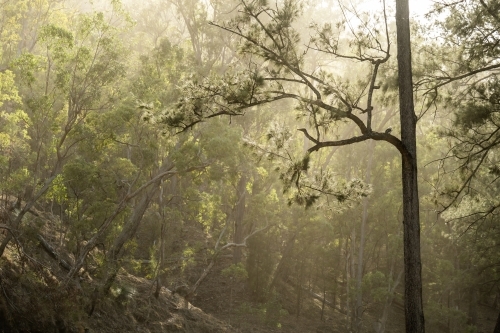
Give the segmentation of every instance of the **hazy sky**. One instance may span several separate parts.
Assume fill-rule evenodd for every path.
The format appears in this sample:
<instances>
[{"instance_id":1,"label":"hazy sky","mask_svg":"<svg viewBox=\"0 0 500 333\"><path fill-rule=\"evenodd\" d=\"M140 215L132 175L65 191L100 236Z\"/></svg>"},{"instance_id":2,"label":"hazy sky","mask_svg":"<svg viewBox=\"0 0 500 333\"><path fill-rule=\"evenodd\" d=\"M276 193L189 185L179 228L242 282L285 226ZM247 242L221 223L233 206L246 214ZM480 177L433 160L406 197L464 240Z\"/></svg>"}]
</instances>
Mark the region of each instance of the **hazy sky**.
<instances>
[{"instance_id":1,"label":"hazy sky","mask_svg":"<svg viewBox=\"0 0 500 333\"><path fill-rule=\"evenodd\" d=\"M431 8L432 6L436 1L434 0L409 0L410 11L410 15L413 17L418 16L422 16L426 14Z\"/></svg>"},{"instance_id":2,"label":"hazy sky","mask_svg":"<svg viewBox=\"0 0 500 333\"><path fill-rule=\"evenodd\" d=\"M436 0L409 0L410 12L411 17L422 17L429 11ZM359 9L366 10L371 7L376 10L380 10L382 5L382 0L365 0L356 7ZM323 0L323 1L318 2L318 5L325 8L331 6L331 2L328 2ZM395 4L395 0L386 0L386 5L394 8ZM348 7L350 2L347 0L341 2Z\"/></svg>"}]
</instances>

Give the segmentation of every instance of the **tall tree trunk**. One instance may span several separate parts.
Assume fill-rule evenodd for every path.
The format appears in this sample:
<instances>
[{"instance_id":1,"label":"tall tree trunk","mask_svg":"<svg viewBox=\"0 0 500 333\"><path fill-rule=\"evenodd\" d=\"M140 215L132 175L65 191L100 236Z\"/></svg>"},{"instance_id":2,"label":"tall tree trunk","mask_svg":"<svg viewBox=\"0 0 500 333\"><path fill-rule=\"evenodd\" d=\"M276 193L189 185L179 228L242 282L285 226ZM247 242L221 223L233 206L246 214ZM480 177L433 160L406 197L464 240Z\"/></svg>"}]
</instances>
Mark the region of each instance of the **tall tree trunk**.
<instances>
[{"instance_id":1,"label":"tall tree trunk","mask_svg":"<svg viewBox=\"0 0 500 333\"><path fill-rule=\"evenodd\" d=\"M164 236L166 227L164 217L163 217L162 221L160 237L159 256L158 260L158 264L156 276L156 283L155 298L158 298L161 290L162 284L162 273L164 262L164 251L165 245Z\"/></svg>"},{"instance_id":2,"label":"tall tree trunk","mask_svg":"<svg viewBox=\"0 0 500 333\"><path fill-rule=\"evenodd\" d=\"M356 302L356 331L361 333L362 329L362 322L363 306L362 302L363 298L362 289L363 267L364 256L364 252L366 233L366 226L368 215L368 206L369 204L367 196L363 200L363 208L361 225L360 232L360 239L358 257L358 261L356 281L356 289L357 293ZM369 157L368 158L367 167L365 177L365 182L369 184L371 181L371 176L373 163L373 159L375 146L375 141L369 141L368 144Z\"/></svg>"},{"instance_id":3,"label":"tall tree trunk","mask_svg":"<svg viewBox=\"0 0 500 333\"><path fill-rule=\"evenodd\" d=\"M242 174L238 183L236 191L237 191L237 201L234 210L234 231L233 242L237 244L241 243L244 237L243 224L243 220L245 211L246 199L246 188L247 178L245 174ZM235 247L233 250L233 263L236 264L240 263L242 254L242 247Z\"/></svg>"},{"instance_id":4,"label":"tall tree trunk","mask_svg":"<svg viewBox=\"0 0 500 333\"><path fill-rule=\"evenodd\" d=\"M323 293L322 291L323 297L321 309L321 314L320 319L322 322L324 317L324 313L326 298L326 283L325 268L326 264L324 259L323 262L321 266L321 275L323 286Z\"/></svg>"},{"instance_id":5,"label":"tall tree trunk","mask_svg":"<svg viewBox=\"0 0 500 333\"><path fill-rule=\"evenodd\" d=\"M156 271L156 289L154 294L155 298L158 298L162 287L162 273L164 262L165 235L166 224L165 213L164 190L163 186L160 186L160 192L158 197L159 209L158 214L161 220L160 237L160 242L158 252L158 261ZM177 181L175 175L170 181L176 185Z\"/></svg>"},{"instance_id":6,"label":"tall tree trunk","mask_svg":"<svg viewBox=\"0 0 500 333\"><path fill-rule=\"evenodd\" d=\"M121 256L121 251L126 242L133 238L141 223L142 219L154 196L158 190L162 180L158 180L156 183L152 184L150 188L146 190L140 199L134 207L133 212L127 222L123 227L121 233L117 237L114 242L107 255L109 262L116 262Z\"/></svg>"},{"instance_id":7,"label":"tall tree trunk","mask_svg":"<svg viewBox=\"0 0 500 333\"><path fill-rule=\"evenodd\" d=\"M341 299L341 305L345 308L343 309L347 315L347 320L349 320L350 307L349 304L350 303L349 286L350 282L349 277L349 259L350 261L349 244L350 242L348 237L348 235L344 245L345 260L343 272L343 285L345 286L345 290L344 294L343 301Z\"/></svg>"},{"instance_id":8,"label":"tall tree trunk","mask_svg":"<svg viewBox=\"0 0 500 333\"><path fill-rule=\"evenodd\" d=\"M297 297L296 302L296 318L300 317L302 301L302 294L303 286L302 288L303 283L304 265L303 261L300 261L299 266L299 273L298 282L296 286Z\"/></svg>"},{"instance_id":9,"label":"tall tree trunk","mask_svg":"<svg viewBox=\"0 0 500 333\"><path fill-rule=\"evenodd\" d=\"M468 315L467 324L470 325L477 325L478 321L478 311L477 307L478 299L478 294L476 289L474 286L469 289L468 293L469 303L468 312L467 317Z\"/></svg>"},{"instance_id":10,"label":"tall tree trunk","mask_svg":"<svg viewBox=\"0 0 500 333\"><path fill-rule=\"evenodd\" d=\"M356 320L357 316L356 307L356 293L352 294L351 283L354 283L354 281L350 282L350 280L354 280L356 276L356 269L355 271L356 260L355 256L356 250L356 229L352 228L351 234L350 251L349 275L349 279L346 286L346 290L349 295L349 301L348 303L350 311L348 311L350 316L349 320L350 324L350 328L355 330L356 326Z\"/></svg>"},{"instance_id":11,"label":"tall tree trunk","mask_svg":"<svg viewBox=\"0 0 500 333\"><path fill-rule=\"evenodd\" d=\"M394 295L396 288L399 284L403 271L400 271L393 283L389 283L388 290L381 318L379 319L375 328L376 333L384 333L388 316L392 303L394 299ZM389 276L391 281L393 277L394 273L393 271L393 267L391 267L391 271Z\"/></svg>"},{"instance_id":12,"label":"tall tree trunk","mask_svg":"<svg viewBox=\"0 0 500 333\"><path fill-rule=\"evenodd\" d=\"M497 318L496 324L494 330L494 332L492 333L500 333L500 312Z\"/></svg>"},{"instance_id":13,"label":"tall tree trunk","mask_svg":"<svg viewBox=\"0 0 500 333\"><path fill-rule=\"evenodd\" d=\"M425 333L422 299L421 263L420 248L420 232L418 186L417 177L416 132L416 116L414 111L411 56L409 13L408 0L396 0L397 49L399 97L400 109L401 141L406 149L402 154L403 213L404 237L405 292L405 317L406 333Z\"/></svg>"},{"instance_id":14,"label":"tall tree trunk","mask_svg":"<svg viewBox=\"0 0 500 333\"><path fill-rule=\"evenodd\" d=\"M295 243L295 240L299 231L296 231L289 239L286 243L285 247L282 253L282 257L279 262L276 269L271 283L268 290L272 292L277 286L280 281L283 280L286 272L286 266L292 255Z\"/></svg>"},{"instance_id":15,"label":"tall tree trunk","mask_svg":"<svg viewBox=\"0 0 500 333\"><path fill-rule=\"evenodd\" d=\"M146 191L142 196L140 200L134 208L132 215L124 226L121 232L115 240L112 247L108 252L107 259L109 266L107 269L108 271L106 275L107 277L101 292L103 294L107 293L115 279L120 268L118 261L122 254L122 249L126 242L131 239L135 235L137 230L139 227L145 212L149 206L152 199L161 184L161 179L158 182L153 184L151 188Z\"/></svg>"}]
</instances>

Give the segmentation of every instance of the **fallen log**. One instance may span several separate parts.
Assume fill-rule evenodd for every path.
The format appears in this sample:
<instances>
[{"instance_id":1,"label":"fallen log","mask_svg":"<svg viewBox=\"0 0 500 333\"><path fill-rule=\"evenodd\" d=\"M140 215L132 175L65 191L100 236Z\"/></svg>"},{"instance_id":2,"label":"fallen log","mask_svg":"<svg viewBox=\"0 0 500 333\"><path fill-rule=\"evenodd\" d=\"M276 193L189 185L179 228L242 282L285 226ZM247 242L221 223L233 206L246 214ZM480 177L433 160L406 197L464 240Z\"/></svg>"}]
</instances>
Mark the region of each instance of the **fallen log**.
<instances>
[{"instance_id":1,"label":"fallen log","mask_svg":"<svg viewBox=\"0 0 500 333\"><path fill-rule=\"evenodd\" d=\"M67 271L70 271L72 267L68 262L61 258L57 251L53 248L51 244L46 241L41 234L37 234L37 238L40 243L40 244L47 254L58 262L61 267Z\"/></svg>"}]
</instances>

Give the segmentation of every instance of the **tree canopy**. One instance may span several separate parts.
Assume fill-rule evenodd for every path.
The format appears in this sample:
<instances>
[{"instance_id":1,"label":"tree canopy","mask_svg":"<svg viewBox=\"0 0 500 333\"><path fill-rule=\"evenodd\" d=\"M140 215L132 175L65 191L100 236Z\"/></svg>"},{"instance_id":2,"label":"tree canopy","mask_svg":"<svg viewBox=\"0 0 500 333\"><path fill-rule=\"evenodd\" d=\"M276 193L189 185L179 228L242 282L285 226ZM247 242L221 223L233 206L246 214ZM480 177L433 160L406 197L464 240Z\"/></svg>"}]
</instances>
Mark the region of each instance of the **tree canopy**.
<instances>
[{"instance_id":1,"label":"tree canopy","mask_svg":"<svg viewBox=\"0 0 500 333\"><path fill-rule=\"evenodd\" d=\"M150 0L139 4L131 1L8 0L0 7L0 287L0 329L18 331L77 329L82 321L95 328L112 303L121 311L132 311L136 327L154 327L163 320L144 314L136 293L127 281L142 279L150 287L146 299L160 299L167 289L203 309L233 324L252 317L265 327L292 331L301 318L317 325L316 331L391 332L439 332L475 332L500 330L498 255L498 161L500 88L499 77L499 2L495 0L437 1L422 19L412 17L407 1L211 0Z\"/></svg>"}]
</instances>

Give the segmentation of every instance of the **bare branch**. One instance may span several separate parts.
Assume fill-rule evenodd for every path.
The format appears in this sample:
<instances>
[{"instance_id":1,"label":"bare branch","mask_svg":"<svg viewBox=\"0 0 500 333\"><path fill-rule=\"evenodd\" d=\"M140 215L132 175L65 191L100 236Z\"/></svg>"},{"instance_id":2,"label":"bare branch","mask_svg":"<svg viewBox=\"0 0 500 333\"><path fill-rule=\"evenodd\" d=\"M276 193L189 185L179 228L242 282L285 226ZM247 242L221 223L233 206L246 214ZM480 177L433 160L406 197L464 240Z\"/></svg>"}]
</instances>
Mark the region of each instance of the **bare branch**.
<instances>
[{"instance_id":1,"label":"bare branch","mask_svg":"<svg viewBox=\"0 0 500 333\"><path fill-rule=\"evenodd\" d=\"M458 76L452 77L437 77L431 78L434 80L441 81L441 82L428 89L427 92L438 89L439 88L455 81L461 80L462 79L467 78L476 74L492 70L500 68L500 63L499 63L492 65L474 70L471 71Z\"/></svg>"},{"instance_id":2,"label":"bare branch","mask_svg":"<svg viewBox=\"0 0 500 333\"><path fill-rule=\"evenodd\" d=\"M185 297L186 300L189 300L195 293L197 289L201 283L206 277L209 273L213 267L218 258L220 253L225 250L229 248L236 247L247 247L246 243L248 239L252 237L258 233L262 232L273 226L266 221L266 225L262 228L258 229L246 236L242 243L229 243L218 249L217 248L221 236L220 236L215 248L216 252L214 253L210 262L208 266L204 270L204 271ZM223 234L227 226L227 223L226 226L221 234Z\"/></svg>"}]
</instances>

